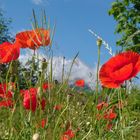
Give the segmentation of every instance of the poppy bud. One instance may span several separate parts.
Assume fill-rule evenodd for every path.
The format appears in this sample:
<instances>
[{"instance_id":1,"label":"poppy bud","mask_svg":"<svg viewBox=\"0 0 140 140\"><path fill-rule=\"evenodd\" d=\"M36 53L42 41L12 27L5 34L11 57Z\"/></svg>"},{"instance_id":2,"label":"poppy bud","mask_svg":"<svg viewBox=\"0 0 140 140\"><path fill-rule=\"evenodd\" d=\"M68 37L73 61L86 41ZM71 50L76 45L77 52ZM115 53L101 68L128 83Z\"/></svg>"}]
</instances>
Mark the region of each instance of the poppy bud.
<instances>
[{"instance_id":1,"label":"poppy bud","mask_svg":"<svg viewBox=\"0 0 140 140\"><path fill-rule=\"evenodd\" d=\"M101 39L97 39L97 41L96 42L98 47L100 47L102 44L102 40Z\"/></svg>"}]
</instances>

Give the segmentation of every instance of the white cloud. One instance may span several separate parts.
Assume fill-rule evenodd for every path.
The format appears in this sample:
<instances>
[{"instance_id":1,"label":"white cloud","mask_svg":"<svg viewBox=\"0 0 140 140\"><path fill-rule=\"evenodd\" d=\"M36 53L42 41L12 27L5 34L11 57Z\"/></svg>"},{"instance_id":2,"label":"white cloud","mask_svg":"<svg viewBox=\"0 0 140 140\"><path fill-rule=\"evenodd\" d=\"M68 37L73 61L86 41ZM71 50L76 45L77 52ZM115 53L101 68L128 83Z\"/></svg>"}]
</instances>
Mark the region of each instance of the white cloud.
<instances>
[{"instance_id":1,"label":"white cloud","mask_svg":"<svg viewBox=\"0 0 140 140\"><path fill-rule=\"evenodd\" d=\"M38 5L42 3L44 1L40 0L32 0L34 4Z\"/></svg>"},{"instance_id":2,"label":"white cloud","mask_svg":"<svg viewBox=\"0 0 140 140\"><path fill-rule=\"evenodd\" d=\"M95 82L96 68L92 68L87 65L82 61L78 58L77 58L72 68L71 74L69 79L70 83L74 83L76 79L84 79L86 84L93 89L95 86ZM62 56L56 57L58 56L54 56L53 59L52 63L53 71L53 75L54 79L58 79L56 80L61 81L62 77L63 60L63 58ZM23 53L25 54L21 54L19 60L24 64L26 63L29 58L30 60L33 54L33 51L29 50L27 50ZM64 73L64 77L67 78L69 71L70 73L70 68L73 60L71 59L65 59L64 68L65 69ZM50 61L44 53L39 52L39 60L43 60L41 59L46 58L46 60L48 60L49 64L49 68L50 66Z\"/></svg>"}]
</instances>

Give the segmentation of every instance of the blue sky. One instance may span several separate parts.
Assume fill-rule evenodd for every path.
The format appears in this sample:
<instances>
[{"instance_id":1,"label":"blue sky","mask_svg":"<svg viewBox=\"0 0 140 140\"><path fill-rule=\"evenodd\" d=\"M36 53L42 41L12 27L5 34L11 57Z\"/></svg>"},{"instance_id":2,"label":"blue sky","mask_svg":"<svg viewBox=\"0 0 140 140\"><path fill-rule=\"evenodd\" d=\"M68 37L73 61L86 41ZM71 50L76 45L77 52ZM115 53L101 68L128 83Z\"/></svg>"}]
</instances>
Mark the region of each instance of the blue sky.
<instances>
[{"instance_id":1,"label":"blue sky","mask_svg":"<svg viewBox=\"0 0 140 140\"><path fill-rule=\"evenodd\" d=\"M51 22L52 28L56 21L56 29L54 41L53 46L55 55L60 56L64 56L69 59L73 58L78 51L79 53L79 57L83 62L92 67L96 64L97 60L97 53L96 38L91 35L88 31L89 28L93 30L98 34L106 41L107 41L112 48L115 53L116 47L115 42L118 36L114 34L116 24L112 17L108 15L108 11L111 6L112 0L102 1L104 0L0 0L0 6L5 12L5 17L9 17L12 18L12 22L10 31L14 36L18 32L22 30L31 29L31 23L30 19L32 18L32 9L34 9L37 15L38 19L41 18L41 9L45 9L48 18ZM101 56L101 64L108 60L109 57L111 57L107 50L103 46Z\"/></svg>"}]
</instances>

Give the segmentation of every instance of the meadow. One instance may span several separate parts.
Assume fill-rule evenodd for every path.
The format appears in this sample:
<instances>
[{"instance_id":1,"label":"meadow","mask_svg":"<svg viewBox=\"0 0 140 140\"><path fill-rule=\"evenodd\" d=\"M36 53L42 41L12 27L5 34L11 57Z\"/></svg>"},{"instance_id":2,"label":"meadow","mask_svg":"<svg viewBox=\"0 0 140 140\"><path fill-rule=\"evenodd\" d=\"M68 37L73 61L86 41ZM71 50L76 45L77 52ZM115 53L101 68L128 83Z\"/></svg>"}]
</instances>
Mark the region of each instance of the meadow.
<instances>
[{"instance_id":1,"label":"meadow","mask_svg":"<svg viewBox=\"0 0 140 140\"><path fill-rule=\"evenodd\" d=\"M97 40L98 54L97 72L96 76L95 89L86 89L84 79L78 79L71 87L69 84L69 79L73 65L78 56L78 54L74 57L68 75L63 76L64 66L62 70L62 80L58 81L53 78L53 74L52 63L53 59L52 52L52 47L54 32L55 31L48 26L44 25L39 27L35 19L33 26L33 29L17 33L14 42L5 42L0 45L0 66L2 68L0 78L0 140L57 140L136 140L140 139L140 88L136 85L134 85L133 80L140 71L140 54L132 51L125 51L117 53L113 56L104 64L100 68L100 49L102 46L102 41L99 37ZM34 52L31 60L28 61L28 67L21 64L18 59L20 55L20 50L29 48ZM48 60L44 59L40 60L38 57L37 51L42 47L46 48L46 55L48 55Z\"/></svg>"}]
</instances>

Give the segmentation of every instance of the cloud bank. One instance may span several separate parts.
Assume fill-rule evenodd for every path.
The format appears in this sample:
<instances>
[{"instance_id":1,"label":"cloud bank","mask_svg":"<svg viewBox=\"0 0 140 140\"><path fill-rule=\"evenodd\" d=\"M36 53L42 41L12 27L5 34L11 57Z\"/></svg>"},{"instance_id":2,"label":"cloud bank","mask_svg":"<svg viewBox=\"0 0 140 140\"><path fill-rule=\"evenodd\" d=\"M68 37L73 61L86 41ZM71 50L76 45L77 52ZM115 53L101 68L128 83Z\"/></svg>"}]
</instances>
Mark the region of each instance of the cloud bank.
<instances>
[{"instance_id":1,"label":"cloud bank","mask_svg":"<svg viewBox=\"0 0 140 140\"><path fill-rule=\"evenodd\" d=\"M93 89L95 86L96 68L92 68L87 65L82 61L78 58L75 61L73 66L72 69L69 80L70 82L70 84L72 84L78 79L84 79L86 84L87 85L91 88ZM53 73L53 78L58 80L59 81L63 80L62 79L63 60L63 57L61 56L54 56L52 61ZM28 60L28 59L30 60L33 54L33 51L29 50L28 50L21 54L19 59L24 65ZM65 59L64 64L64 78L68 78L67 77L70 71L70 68L72 64L73 59ZM48 69L50 69L50 61L45 54L40 52L38 56L39 60L42 60L44 58L48 61L49 65Z\"/></svg>"}]
</instances>

